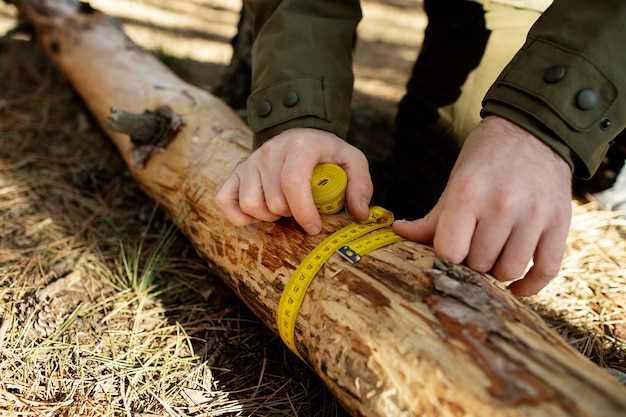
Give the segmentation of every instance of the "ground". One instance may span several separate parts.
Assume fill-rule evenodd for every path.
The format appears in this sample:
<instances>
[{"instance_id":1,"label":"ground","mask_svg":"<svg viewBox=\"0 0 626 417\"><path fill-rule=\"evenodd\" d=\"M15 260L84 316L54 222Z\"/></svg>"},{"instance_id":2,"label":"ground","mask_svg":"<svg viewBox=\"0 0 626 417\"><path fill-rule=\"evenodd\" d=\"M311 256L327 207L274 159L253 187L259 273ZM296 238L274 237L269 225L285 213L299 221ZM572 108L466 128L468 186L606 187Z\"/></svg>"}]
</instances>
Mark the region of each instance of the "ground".
<instances>
[{"instance_id":1,"label":"ground","mask_svg":"<svg viewBox=\"0 0 626 417\"><path fill-rule=\"evenodd\" d=\"M135 185L117 154L65 80L29 42L19 39L0 43L0 415L80 415L195 416L242 415L339 416L345 414L318 379L288 351L216 278L158 207ZM563 268L559 277L539 296L525 300L573 345L600 366L626 371L626 222L615 213L599 211L593 203L574 202L574 218ZM230 55L229 40L234 34L240 4L231 0L143 1L99 0L91 4L121 18L133 40L158 54L180 76L204 88L213 89ZM394 110L420 43L425 20L417 4L410 0L380 1L364 1L365 19L360 29L355 71L357 76L354 106L355 134L389 140ZM0 34L14 24L13 9L0 5Z\"/></svg>"}]
</instances>

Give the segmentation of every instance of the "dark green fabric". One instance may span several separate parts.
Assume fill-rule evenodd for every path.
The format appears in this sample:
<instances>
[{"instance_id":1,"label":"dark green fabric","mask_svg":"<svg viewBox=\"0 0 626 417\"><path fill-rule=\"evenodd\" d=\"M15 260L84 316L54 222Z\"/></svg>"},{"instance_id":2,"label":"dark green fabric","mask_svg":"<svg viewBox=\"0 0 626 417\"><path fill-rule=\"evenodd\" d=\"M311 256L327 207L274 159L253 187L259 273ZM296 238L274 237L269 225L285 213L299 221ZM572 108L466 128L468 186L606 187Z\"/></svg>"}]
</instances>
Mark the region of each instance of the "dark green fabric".
<instances>
[{"instance_id":1,"label":"dark green fabric","mask_svg":"<svg viewBox=\"0 0 626 417\"><path fill-rule=\"evenodd\" d=\"M500 115L533 132L540 131L539 137L568 160L566 146L574 156L570 159L578 176L589 177L596 171L608 150L609 144L626 126L626 10L626 2L622 0L605 0L596 2L585 0L556 0L537 21L529 33L526 43L504 70L486 95L483 104L483 113ZM577 94L584 88L592 88L600 99L595 107L588 110L578 108L576 101ZM546 83L543 78L545 71L554 65L563 65L568 69L565 77L557 83ZM602 129L607 123L605 119L610 120L610 128Z\"/></svg>"},{"instance_id":2,"label":"dark green fabric","mask_svg":"<svg viewBox=\"0 0 626 417\"><path fill-rule=\"evenodd\" d=\"M575 168L577 175L587 177L596 171L613 139L626 125L626 1L622 0L555 0L553 4L538 20L530 31L527 41L488 92L483 103L483 114L499 115L525 128L551 147ZM259 143L289 128L310 127L326 130L344 138L349 124L353 80L352 67L352 51L356 26L362 16L359 0L247 0L246 5L254 17L257 37L253 49L252 94L248 101L249 122ZM576 103L576 95L584 88L594 89L599 101L593 109L581 110ZM566 65L567 74L560 82L548 83L543 80L545 70L556 64ZM283 104L284 95L295 91L301 99L296 106L288 107ZM255 111L264 100L270 100L273 112L261 118Z\"/></svg>"},{"instance_id":3,"label":"dark green fabric","mask_svg":"<svg viewBox=\"0 0 626 417\"><path fill-rule=\"evenodd\" d=\"M352 53L356 27L362 16L359 0L281 0L249 0L246 6L252 13L257 34L252 53L253 70L252 79L252 93L247 103L249 124L255 133L257 144L290 127L313 127L331 132L342 138L346 137L350 116L350 106L353 86ZM293 91L301 98L296 106L288 107L283 104L284 95ZM273 110L265 117L260 117L256 110L264 100L269 100Z\"/></svg>"}]
</instances>

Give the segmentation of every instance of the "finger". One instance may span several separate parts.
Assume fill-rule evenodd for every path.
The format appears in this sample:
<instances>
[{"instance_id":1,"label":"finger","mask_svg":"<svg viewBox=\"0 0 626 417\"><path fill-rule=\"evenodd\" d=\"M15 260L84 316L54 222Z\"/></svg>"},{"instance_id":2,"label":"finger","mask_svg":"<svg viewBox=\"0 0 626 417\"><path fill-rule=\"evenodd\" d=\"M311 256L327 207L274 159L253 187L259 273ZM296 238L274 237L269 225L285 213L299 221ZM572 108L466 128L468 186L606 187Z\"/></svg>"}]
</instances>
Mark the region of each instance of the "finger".
<instances>
[{"instance_id":1,"label":"finger","mask_svg":"<svg viewBox=\"0 0 626 417\"><path fill-rule=\"evenodd\" d=\"M509 217L500 216L487 219L480 219L473 235L467 261L467 265L476 271L486 273L492 269L504 247L511 232L513 220Z\"/></svg>"},{"instance_id":2,"label":"finger","mask_svg":"<svg viewBox=\"0 0 626 417\"><path fill-rule=\"evenodd\" d=\"M281 174L281 188L286 199L290 211L296 220L304 229L308 233L314 235L321 231L321 219L313 199L311 188L312 171L318 162L318 155L301 153L297 155L287 155Z\"/></svg>"},{"instance_id":3,"label":"finger","mask_svg":"<svg viewBox=\"0 0 626 417\"><path fill-rule=\"evenodd\" d=\"M236 226L244 226L255 222L257 220L242 212L239 205L239 177L235 172L222 186L218 191L216 195L216 203L223 213L226 219L232 224Z\"/></svg>"},{"instance_id":4,"label":"finger","mask_svg":"<svg viewBox=\"0 0 626 417\"><path fill-rule=\"evenodd\" d=\"M240 180L239 193L239 205L242 211L247 215L263 221L272 222L280 217L271 213L266 205L260 175L257 169L251 167L243 171L239 176Z\"/></svg>"},{"instance_id":5,"label":"finger","mask_svg":"<svg viewBox=\"0 0 626 417\"><path fill-rule=\"evenodd\" d=\"M405 239L425 243L432 243L439 218L439 205L434 208L424 217L415 221L399 220L393 223L393 230Z\"/></svg>"},{"instance_id":6,"label":"finger","mask_svg":"<svg viewBox=\"0 0 626 417\"><path fill-rule=\"evenodd\" d=\"M285 217L291 216L290 210L281 188L281 173L284 161L282 154L275 156L270 156L266 159L261 167L260 172L261 181L265 200L268 209L273 215Z\"/></svg>"},{"instance_id":7,"label":"finger","mask_svg":"<svg viewBox=\"0 0 626 417\"><path fill-rule=\"evenodd\" d=\"M370 174L368 162L366 158L360 151L355 150L349 154L346 161L340 162L346 170L348 177L348 182L346 194L347 207L352 217L358 220L363 220L367 218L369 214L369 207L373 192L373 185Z\"/></svg>"},{"instance_id":8,"label":"finger","mask_svg":"<svg viewBox=\"0 0 626 417\"><path fill-rule=\"evenodd\" d=\"M513 283L509 287L512 292L517 296L529 296L537 293L549 283L552 279L558 275L566 245L566 240L569 227L569 223L564 224L559 224L545 231L540 240L535 253L534 265L526 274L524 278Z\"/></svg>"},{"instance_id":9,"label":"finger","mask_svg":"<svg viewBox=\"0 0 626 417\"><path fill-rule=\"evenodd\" d=\"M501 281L510 281L520 278L526 270L536 250L539 239L541 235L541 226L532 223L534 219L530 219L529 223L523 223L519 224L514 227L501 255L492 271L493 276Z\"/></svg>"},{"instance_id":10,"label":"finger","mask_svg":"<svg viewBox=\"0 0 626 417\"><path fill-rule=\"evenodd\" d=\"M476 225L476 218L468 209L442 209L436 229L433 244L435 251L437 255L453 263L460 263L465 259L468 254L472 238Z\"/></svg>"}]
</instances>

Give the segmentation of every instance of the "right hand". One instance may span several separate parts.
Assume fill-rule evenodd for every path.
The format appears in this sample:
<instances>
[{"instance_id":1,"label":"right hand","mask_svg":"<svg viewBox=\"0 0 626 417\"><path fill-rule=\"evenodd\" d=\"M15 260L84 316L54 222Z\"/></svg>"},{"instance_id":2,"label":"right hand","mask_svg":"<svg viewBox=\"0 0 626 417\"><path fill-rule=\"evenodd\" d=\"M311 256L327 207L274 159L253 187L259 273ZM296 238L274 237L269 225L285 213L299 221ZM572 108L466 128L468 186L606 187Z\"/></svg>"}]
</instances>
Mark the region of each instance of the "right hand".
<instances>
[{"instance_id":1,"label":"right hand","mask_svg":"<svg viewBox=\"0 0 626 417\"><path fill-rule=\"evenodd\" d=\"M237 226L244 226L259 221L275 221L281 217L293 216L306 232L313 235L321 232L321 219L313 200L311 189L311 180L314 167L320 163L334 163L343 167L349 176L346 197L347 206L351 215L358 220L367 219L369 212L369 205L373 192L373 186L366 157L362 152L330 132L307 128L293 128L285 131L266 142L238 166L217 192L216 199L218 206L230 222Z\"/></svg>"}]
</instances>

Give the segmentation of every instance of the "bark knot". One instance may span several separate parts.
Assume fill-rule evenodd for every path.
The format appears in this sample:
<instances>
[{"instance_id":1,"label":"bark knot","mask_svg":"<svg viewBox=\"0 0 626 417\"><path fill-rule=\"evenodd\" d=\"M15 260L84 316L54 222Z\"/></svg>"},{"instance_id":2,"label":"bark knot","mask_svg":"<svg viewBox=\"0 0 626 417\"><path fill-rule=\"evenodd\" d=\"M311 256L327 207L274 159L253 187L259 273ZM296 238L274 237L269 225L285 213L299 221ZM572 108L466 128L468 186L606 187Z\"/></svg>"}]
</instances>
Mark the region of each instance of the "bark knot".
<instances>
[{"instance_id":1,"label":"bark knot","mask_svg":"<svg viewBox=\"0 0 626 417\"><path fill-rule=\"evenodd\" d=\"M154 110L146 110L142 113L135 113L129 112L113 107L110 112L107 122L107 127L115 131L129 135L131 141L134 146L132 158L133 167L141 167L145 166L153 152L158 149L166 148L184 126L183 118L172 110L169 106L162 106Z\"/></svg>"}]
</instances>

